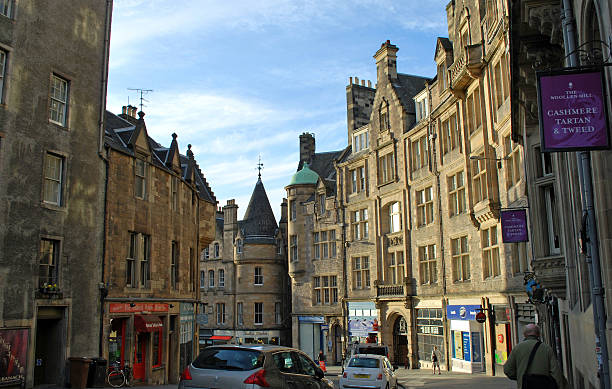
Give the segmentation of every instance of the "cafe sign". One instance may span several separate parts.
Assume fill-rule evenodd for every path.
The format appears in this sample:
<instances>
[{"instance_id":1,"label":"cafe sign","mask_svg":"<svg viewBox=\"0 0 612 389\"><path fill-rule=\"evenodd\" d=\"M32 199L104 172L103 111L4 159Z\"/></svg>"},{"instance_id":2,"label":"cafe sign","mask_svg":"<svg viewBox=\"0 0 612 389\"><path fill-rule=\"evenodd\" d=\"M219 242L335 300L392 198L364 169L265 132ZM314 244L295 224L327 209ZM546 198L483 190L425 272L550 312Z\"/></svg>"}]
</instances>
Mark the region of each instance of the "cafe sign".
<instances>
[{"instance_id":1,"label":"cafe sign","mask_svg":"<svg viewBox=\"0 0 612 389\"><path fill-rule=\"evenodd\" d=\"M538 72L538 94L540 129L542 152L556 152L580 150L587 150L610 149L610 143L608 126L606 97L604 83L605 78L601 70L588 70L557 71L549 72Z\"/></svg>"}]
</instances>

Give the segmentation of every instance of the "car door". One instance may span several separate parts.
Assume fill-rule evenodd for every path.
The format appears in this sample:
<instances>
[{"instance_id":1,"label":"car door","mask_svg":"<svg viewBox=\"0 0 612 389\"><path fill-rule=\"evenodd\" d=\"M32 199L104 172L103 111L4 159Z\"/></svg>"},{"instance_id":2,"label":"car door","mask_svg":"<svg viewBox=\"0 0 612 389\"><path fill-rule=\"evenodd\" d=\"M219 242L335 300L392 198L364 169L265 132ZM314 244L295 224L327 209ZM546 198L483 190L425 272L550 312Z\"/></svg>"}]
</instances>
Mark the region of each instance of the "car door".
<instances>
[{"instance_id":1,"label":"car door","mask_svg":"<svg viewBox=\"0 0 612 389\"><path fill-rule=\"evenodd\" d=\"M315 374L317 367L313 361L303 353L295 351L294 354L299 363L300 371L300 375L302 376L304 385L303 388L323 388L322 381L316 378Z\"/></svg>"},{"instance_id":2,"label":"car door","mask_svg":"<svg viewBox=\"0 0 612 389\"><path fill-rule=\"evenodd\" d=\"M273 354L272 356L274 364L278 369L282 378L284 389L298 389L303 387L307 387L300 372L299 362L296 356L290 351L282 351Z\"/></svg>"}]
</instances>

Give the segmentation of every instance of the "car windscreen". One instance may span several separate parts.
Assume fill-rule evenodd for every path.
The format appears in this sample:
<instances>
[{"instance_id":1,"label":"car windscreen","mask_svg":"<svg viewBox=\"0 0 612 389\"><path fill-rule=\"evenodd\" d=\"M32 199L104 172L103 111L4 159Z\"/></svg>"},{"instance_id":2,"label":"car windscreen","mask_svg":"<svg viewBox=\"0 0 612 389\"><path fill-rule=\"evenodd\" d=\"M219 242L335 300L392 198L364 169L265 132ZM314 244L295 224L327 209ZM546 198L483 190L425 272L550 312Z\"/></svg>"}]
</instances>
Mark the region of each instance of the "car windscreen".
<instances>
[{"instance_id":1,"label":"car windscreen","mask_svg":"<svg viewBox=\"0 0 612 389\"><path fill-rule=\"evenodd\" d=\"M358 353L363 354L373 354L377 355L386 356L387 352L387 351L385 347L360 347L358 351Z\"/></svg>"},{"instance_id":2,"label":"car windscreen","mask_svg":"<svg viewBox=\"0 0 612 389\"><path fill-rule=\"evenodd\" d=\"M378 368L380 365L380 359L370 358L354 357L356 358L352 358L349 364L349 367L371 368Z\"/></svg>"},{"instance_id":3,"label":"car windscreen","mask_svg":"<svg viewBox=\"0 0 612 389\"><path fill-rule=\"evenodd\" d=\"M243 371L252 370L263 366L264 354L256 350L240 349L207 348L201 352L192 364L195 368L204 369L231 370L238 370Z\"/></svg>"}]
</instances>

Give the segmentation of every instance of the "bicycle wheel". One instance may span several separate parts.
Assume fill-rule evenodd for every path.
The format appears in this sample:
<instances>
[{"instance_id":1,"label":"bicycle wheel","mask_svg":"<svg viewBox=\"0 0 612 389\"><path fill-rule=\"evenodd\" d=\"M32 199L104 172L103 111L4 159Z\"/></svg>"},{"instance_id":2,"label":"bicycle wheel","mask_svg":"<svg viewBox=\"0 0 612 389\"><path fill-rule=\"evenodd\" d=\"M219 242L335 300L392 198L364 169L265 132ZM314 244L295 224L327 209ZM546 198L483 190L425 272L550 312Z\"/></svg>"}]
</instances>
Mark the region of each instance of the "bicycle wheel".
<instances>
[{"instance_id":1,"label":"bicycle wheel","mask_svg":"<svg viewBox=\"0 0 612 389\"><path fill-rule=\"evenodd\" d=\"M125 381L125 376L123 372L119 370L115 370L110 372L109 372L107 376L107 381L109 385L115 388L122 387Z\"/></svg>"}]
</instances>

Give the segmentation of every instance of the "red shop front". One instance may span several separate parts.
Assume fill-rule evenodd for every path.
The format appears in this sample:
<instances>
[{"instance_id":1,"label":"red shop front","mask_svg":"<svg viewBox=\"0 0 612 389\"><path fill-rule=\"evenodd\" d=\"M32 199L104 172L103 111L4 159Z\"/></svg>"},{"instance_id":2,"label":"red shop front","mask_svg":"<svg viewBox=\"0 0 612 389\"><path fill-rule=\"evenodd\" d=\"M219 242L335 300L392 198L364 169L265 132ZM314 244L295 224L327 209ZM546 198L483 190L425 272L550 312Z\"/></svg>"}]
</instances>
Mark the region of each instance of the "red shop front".
<instances>
[{"instance_id":1,"label":"red shop front","mask_svg":"<svg viewBox=\"0 0 612 389\"><path fill-rule=\"evenodd\" d=\"M111 321L108 346L108 354L110 363L116 363L122 367L127 364L132 367L134 380L145 382L158 381L158 379L152 380L152 372L159 370L163 367L163 353L165 349L164 322L167 316L168 304L122 303L110 303L108 312L112 314Z\"/></svg>"}]
</instances>

